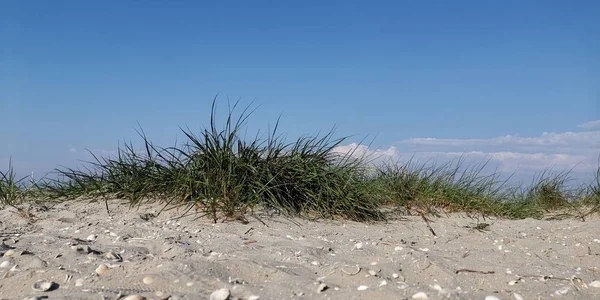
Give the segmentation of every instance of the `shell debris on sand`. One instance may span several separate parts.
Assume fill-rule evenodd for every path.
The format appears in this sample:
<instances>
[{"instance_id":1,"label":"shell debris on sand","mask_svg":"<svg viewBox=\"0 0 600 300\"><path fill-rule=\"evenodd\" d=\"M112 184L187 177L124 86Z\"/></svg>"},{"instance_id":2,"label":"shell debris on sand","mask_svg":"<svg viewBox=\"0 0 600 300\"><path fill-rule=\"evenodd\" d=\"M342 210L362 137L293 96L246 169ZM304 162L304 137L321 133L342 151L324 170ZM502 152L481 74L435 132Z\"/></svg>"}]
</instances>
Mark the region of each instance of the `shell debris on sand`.
<instances>
[{"instance_id":1,"label":"shell debris on sand","mask_svg":"<svg viewBox=\"0 0 600 300\"><path fill-rule=\"evenodd\" d=\"M124 300L143 300L147 299L143 296L135 294L136 295L130 295L120 299Z\"/></svg>"},{"instance_id":2,"label":"shell debris on sand","mask_svg":"<svg viewBox=\"0 0 600 300\"><path fill-rule=\"evenodd\" d=\"M16 253L17 252L13 249L10 249L6 251L3 255L3 257L8 257L6 258L14 256Z\"/></svg>"},{"instance_id":3,"label":"shell debris on sand","mask_svg":"<svg viewBox=\"0 0 600 300\"><path fill-rule=\"evenodd\" d=\"M211 300L225 300L229 298L230 294L230 293L229 289L225 288L222 288L211 293L211 294L209 298Z\"/></svg>"},{"instance_id":4,"label":"shell debris on sand","mask_svg":"<svg viewBox=\"0 0 600 300\"><path fill-rule=\"evenodd\" d=\"M105 264L100 264L95 270L96 273L100 275L106 273L108 270L109 269L107 265Z\"/></svg>"},{"instance_id":5,"label":"shell debris on sand","mask_svg":"<svg viewBox=\"0 0 600 300\"><path fill-rule=\"evenodd\" d=\"M4 261L0 263L0 268L7 268L11 265L11 261L7 260Z\"/></svg>"},{"instance_id":6,"label":"shell debris on sand","mask_svg":"<svg viewBox=\"0 0 600 300\"><path fill-rule=\"evenodd\" d=\"M414 295L410 298L420 300L424 300L428 299L428 297L426 293L424 292L418 292L414 294L412 294Z\"/></svg>"},{"instance_id":7,"label":"shell debris on sand","mask_svg":"<svg viewBox=\"0 0 600 300\"><path fill-rule=\"evenodd\" d=\"M35 291L44 292L52 290L56 288L59 285L54 282L45 280L41 280L36 282L32 285L32 289Z\"/></svg>"},{"instance_id":8,"label":"shell debris on sand","mask_svg":"<svg viewBox=\"0 0 600 300\"><path fill-rule=\"evenodd\" d=\"M322 283L318 286L317 291L319 293L320 293L328 289L328 286L324 283Z\"/></svg>"},{"instance_id":9,"label":"shell debris on sand","mask_svg":"<svg viewBox=\"0 0 600 300\"><path fill-rule=\"evenodd\" d=\"M153 283L154 281L153 277L149 276L147 276L142 279L142 280L144 284L149 285Z\"/></svg>"}]
</instances>

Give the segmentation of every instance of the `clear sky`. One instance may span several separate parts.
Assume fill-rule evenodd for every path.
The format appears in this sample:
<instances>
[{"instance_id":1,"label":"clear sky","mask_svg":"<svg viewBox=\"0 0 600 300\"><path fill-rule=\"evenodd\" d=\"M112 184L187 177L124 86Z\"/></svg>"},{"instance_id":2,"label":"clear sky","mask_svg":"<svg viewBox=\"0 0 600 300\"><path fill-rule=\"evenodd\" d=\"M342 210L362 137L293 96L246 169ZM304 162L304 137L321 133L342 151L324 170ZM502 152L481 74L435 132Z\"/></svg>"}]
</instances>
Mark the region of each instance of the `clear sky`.
<instances>
[{"instance_id":1,"label":"clear sky","mask_svg":"<svg viewBox=\"0 0 600 300\"><path fill-rule=\"evenodd\" d=\"M220 107L225 108L227 98L260 105L248 124L251 131L272 125L282 113L281 130L292 138L337 126L338 135L358 135L346 143L359 142L364 136L376 137L370 149L395 157L416 154L426 157L455 157L463 153L489 158L507 168L530 172L546 166L570 167L582 162L581 172L589 172L600 156L600 121L600 87L600 1L338 1L136 1L0 1L0 163L5 167L10 157L21 172L45 172L59 165L75 166L86 148L98 153L115 150L119 141L134 139L138 120L154 142L167 146L181 136L178 126L197 128L208 124L210 102L219 93Z\"/></svg>"}]
</instances>

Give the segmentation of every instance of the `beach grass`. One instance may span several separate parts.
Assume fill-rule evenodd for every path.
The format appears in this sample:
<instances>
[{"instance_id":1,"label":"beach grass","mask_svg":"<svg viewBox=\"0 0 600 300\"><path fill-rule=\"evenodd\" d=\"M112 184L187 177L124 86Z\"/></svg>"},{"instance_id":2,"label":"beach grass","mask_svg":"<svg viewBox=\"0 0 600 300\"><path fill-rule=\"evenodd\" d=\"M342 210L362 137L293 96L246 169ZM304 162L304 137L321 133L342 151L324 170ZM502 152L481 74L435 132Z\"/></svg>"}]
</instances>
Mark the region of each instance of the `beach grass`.
<instances>
[{"instance_id":1,"label":"beach grass","mask_svg":"<svg viewBox=\"0 0 600 300\"><path fill-rule=\"evenodd\" d=\"M245 138L245 127L252 112L249 105L236 117L237 102L231 108L222 128L218 126L214 99L208 128L195 132L187 128L180 128L186 139L184 143L166 147L157 146L148 137L140 126L138 132L142 140L142 147L137 148L131 143L120 144L115 155L100 157L91 152L93 160L78 168L56 168L53 179L46 178L28 185L24 183L27 178L17 179L11 163L7 172L0 172L0 206L17 206L28 199L104 201L109 211L109 199L125 199L132 207L159 201L167 209L182 209L218 220L244 220L248 214L258 208L277 211L285 215L312 218L340 218L361 221L385 220L391 211L400 214L441 215L451 213L463 213L473 216L493 216L512 219L541 218L551 213L581 218L600 212L600 164L593 183L576 188L569 187L569 172L553 173L546 169L527 186L511 186L506 179L501 180L499 171L488 175L483 172L487 162L475 165L467 165L462 158L454 162L441 165L411 160L407 163L389 162L372 166L369 158L352 153L342 154L334 150L347 139L334 137L334 130L320 136L303 136L289 143L278 131L279 120L263 139L259 134L250 139Z\"/></svg>"}]
</instances>

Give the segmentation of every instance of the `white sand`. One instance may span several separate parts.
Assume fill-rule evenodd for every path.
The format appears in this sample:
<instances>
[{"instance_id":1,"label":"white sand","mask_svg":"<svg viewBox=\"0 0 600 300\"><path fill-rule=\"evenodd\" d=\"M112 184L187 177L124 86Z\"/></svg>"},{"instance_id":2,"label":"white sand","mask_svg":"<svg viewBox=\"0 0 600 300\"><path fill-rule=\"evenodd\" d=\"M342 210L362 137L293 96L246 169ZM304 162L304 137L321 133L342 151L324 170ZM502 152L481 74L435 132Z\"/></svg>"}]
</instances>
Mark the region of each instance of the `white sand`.
<instances>
[{"instance_id":1,"label":"white sand","mask_svg":"<svg viewBox=\"0 0 600 300\"><path fill-rule=\"evenodd\" d=\"M30 223L11 208L0 209L0 236L3 242L0 254L14 247L12 257L0 257L0 299L25 299L45 296L50 299L105 299L116 299L124 295L138 294L151 299L208 299L213 291L223 288L230 290L230 299L252 299L253 295L265 299L409 299L420 291L432 299L485 299L487 295L502 299L515 299L515 293L526 299L600 299L600 288L589 284L600 279L600 219L549 221L526 220L512 221L489 219L478 221L490 224L487 232L464 227L476 225L477 220L461 216L433 219L431 225L438 237L434 237L420 216L370 225L346 221L326 221L312 222L298 219L290 220L280 217L261 217L267 226L249 216L249 225L238 222L212 224L211 220L190 218L174 219L182 212L168 211L144 221L141 216L159 211L158 204L131 210L126 206L111 202L111 217L105 211L103 203L67 202L42 210L33 210L38 220ZM49 280L58 284L52 291L35 292L31 286L39 280ZM94 272L101 263L110 267L100 276ZM105 258L108 251L123 259ZM98 236L92 241L85 241L91 235ZM328 287L319 293L319 285Z\"/></svg>"}]
</instances>

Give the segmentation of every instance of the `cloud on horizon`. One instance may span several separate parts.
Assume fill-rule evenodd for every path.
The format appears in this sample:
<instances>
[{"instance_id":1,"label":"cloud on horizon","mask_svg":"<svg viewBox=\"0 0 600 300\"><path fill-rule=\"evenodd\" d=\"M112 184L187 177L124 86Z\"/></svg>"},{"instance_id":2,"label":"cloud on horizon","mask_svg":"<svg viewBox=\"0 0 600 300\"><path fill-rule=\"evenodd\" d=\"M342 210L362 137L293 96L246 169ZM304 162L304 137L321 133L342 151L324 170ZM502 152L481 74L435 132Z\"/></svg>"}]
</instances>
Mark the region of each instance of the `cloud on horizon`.
<instances>
[{"instance_id":1,"label":"cloud on horizon","mask_svg":"<svg viewBox=\"0 0 600 300\"><path fill-rule=\"evenodd\" d=\"M497 167L500 172L527 174L538 173L550 168L554 171L569 171L585 177L591 176L598 166L600 155L600 130L555 133L551 132L545 132L538 136L528 137L513 135L474 139L468 138L412 138L399 141L396 145L381 149L371 149L364 145L360 145L355 143L338 147L334 150L342 154L354 150L354 156L367 156L375 162L391 161L406 162L412 158L421 161L449 162L462 158L467 162L477 163L489 160L491 167ZM600 120L580 124L580 128L590 129L600 125Z\"/></svg>"},{"instance_id":2,"label":"cloud on horizon","mask_svg":"<svg viewBox=\"0 0 600 300\"><path fill-rule=\"evenodd\" d=\"M577 126L580 128L589 129L600 129L600 120L596 120L592 121L586 122Z\"/></svg>"}]
</instances>

